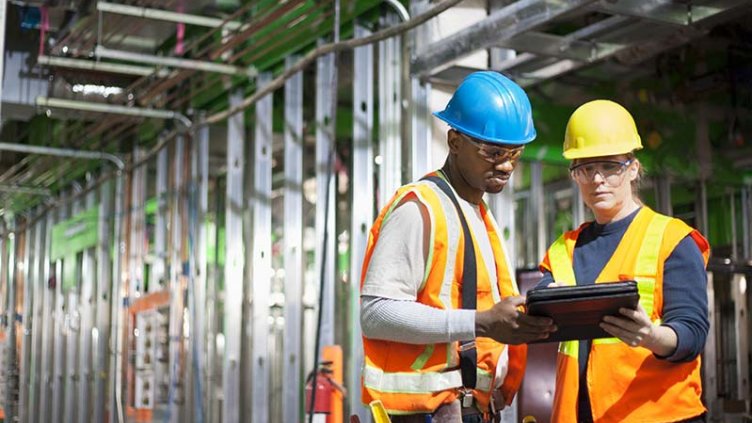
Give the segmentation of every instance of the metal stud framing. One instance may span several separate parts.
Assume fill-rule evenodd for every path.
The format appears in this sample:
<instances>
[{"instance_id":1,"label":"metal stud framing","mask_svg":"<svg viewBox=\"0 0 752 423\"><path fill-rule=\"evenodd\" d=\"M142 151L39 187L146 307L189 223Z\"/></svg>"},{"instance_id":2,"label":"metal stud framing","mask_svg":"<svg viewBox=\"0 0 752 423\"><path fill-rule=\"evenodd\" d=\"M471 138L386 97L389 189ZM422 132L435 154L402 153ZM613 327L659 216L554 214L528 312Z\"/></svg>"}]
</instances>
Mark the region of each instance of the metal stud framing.
<instances>
[{"instance_id":1,"label":"metal stud framing","mask_svg":"<svg viewBox=\"0 0 752 423\"><path fill-rule=\"evenodd\" d=\"M53 334L53 372L52 395L52 405L51 416L64 416L63 403L62 397L65 392L64 385L66 384L64 363L65 353L64 334L67 330L66 325L66 317L64 311L64 298L62 290L63 280L63 260L59 258L55 260L55 303L54 307L55 319L55 326ZM61 206L58 210L58 221L61 222L68 218L67 207Z\"/></svg>"},{"instance_id":2,"label":"metal stud framing","mask_svg":"<svg viewBox=\"0 0 752 423\"><path fill-rule=\"evenodd\" d=\"M285 323L283 373L283 421L300 421L301 397L302 392L301 363L303 268L302 234L303 212L303 75L299 72L285 83L284 163L285 175L284 200L284 267L285 271L284 284L285 300L284 311ZM297 61L297 57L287 57L286 66L291 66Z\"/></svg>"},{"instance_id":3,"label":"metal stud framing","mask_svg":"<svg viewBox=\"0 0 752 423\"><path fill-rule=\"evenodd\" d=\"M34 299L32 295L33 291L35 272L32 265L33 261L33 245L35 236L34 225L29 225L26 229L24 238L23 261L23 267L19 273L23 275L24 290L23 297L23 308L20 313L22 319L21 324L21 332L22 338L21 345L20 368L20 377L19 408L18 413L19 421L28 421L29 390L31 385L30 380L31 373L29 368L31 351L30 346L32 325L34 321L33 310Z\"/></svg>"},{"instance_id":4,"label":"metal stud framing","mask_svg":"<svg viewBox=\"0 0 752 423\"><path fill-rule=\"evenodd\" d=\"M72 256L73 262L69 262L68 256L62 260L61 285L64 289L70 282L66 281L66 276L73 275L75 279L67 292L62 290L65 303L64 339L66 344L65 351L65 367L63 416L66 423L74 421L76 417L78 398L78 387L80 383L79 364L78 359L79 347L80 319L79 298L81 269L78 264L78 257ZM84 208L82 200L78 198L71 206L71 212L69 217L73 217L83 212ZM72 267L73 271L68 270Z\"/></svg>"},{"instance_id":5,"label":"metal stud framing","mask_svg":"<svg viewBox=\"0 0 752 423\"><path fill-rule=\"evenodd\" d=\"M226 241L224 279L224 340L223 387L224 399L222 403L222 417L224 422L231 423L240 422L240 397L241 325L243 290L244 251L242 238L243 226L241 211L243 207L243 185L245 133L243 112L228 118L227 147L227 184L226 188L225 221ZM241 91L231 94L229 103L232 108L244 99Z\"/></svg>"},{"instance_id":6,"label":"metal stud framing","mask_svg":"<svg viewBox=\"0 0 752 423\"><path fill-rule=\"evenodd\" d=\"M174 422L183 421L180 411L180 405L185 397L185 393L182 388L185 384L182 371L181 348L183 328L183 313L182 256L182 245L184 234L181 216L185 208L182 194L184 166L185 140L183 136L179 136L175 139L172 166L172 199L170 231L171 235L170 279L169 350L169 392L168 399L169 421Z\"/></svg>"},{"instance_id":7,"label":"metal stud framing","mask_svg":"<svg viewBox=\"0 0 752 423\"><path fill-rule=\"evenodd\" d=\"M197 371L194 378L192 397L193 403L193 420L199 422L204 422L206 417L205 400L208 396L204 394L204 390L209 386L205 377L205 370L207 366L205 350L207 343L205 327L206 323L205 312L207 280L207 229L206 218L208 211L208 198L209 150L209 127L202 127L197 133L193 143L192 164L192 178L195 185L195 204L197 208L195 218L191 225L195 242L192 260L193 268L191 273L193 280L193 285L189 290L192 294L192 301L189 306L192 311L192 328L191 345L189 349L193 353L187 356ZM209 367L214 364L209 362Z\"/></svg>"},{"instance_id":8,"label":"metal stud framing","mask_svg":"<svg viewBox=\"0 0 752 423\"><path fill-rule=\"evenodd\" d=\"M401 41L399 37L393 37L378 43L378 56L379 78L378 82L379 116L379 154L381 158L381 164L379 170L379 209L385 204L402 183L402 153L400 129L401 125L401 72L400 61ZM390 26L395 24L399 21L396 15L388 12L382 19L382 26Z\"/></svg>"},{"instance_id":9,"label":"metal stud framing","mask_svg":"<svg viewBox=\"0 0 752 423\"><path fill-rule=\"evenodd\" d=\"M43 247L45 240L45 220L39 220L35 225L33 247L33 260L32 264L34 276L30 281L33 286L31 290L33 298L31 330L30 380L27 421L33 423L38 420L38 408L42 374L39 367L43 353L41 349L44 325L43 320L43 296L46 289L46 283L44 265L46 258L46 251Z\"/></svg>"},{"instance_id":10,"label":"metal stud framing","mask_svg":"<svg viewBox=\"0 0 752 423\"><path fill-rule=\"evenodd\" d=\"M51 239L52 227L55 222L55 213L48 212L45 222L44 253L44 260L42 264L43 274L43 293L42 302L43 306L42 315L41 339L40 380L40 387L38 421L41 422L50 421L50 409L52 396L53 376L52 371L53 335L55 328L55 315L53 310L55 298L55 293L50 284L50 279L54 272L50 262L49 253L51 246Z\"/></svg>"},{"instance_id":11,"label":"metal stud framing","mask_svg":"<svg viewBox=\"0 0 752 423\"><path fill-rule=\"evenodd\" d=\"M253 318L252 322L253 332L251 353L253 378L252 391L252 422L269 422L269 359L268 355L269 321L269 302L271 275L271 231L272 159L272 95L267 95L256 104L256 121L254 142L253 215L252 222L253 244L252 298ZM271 74L262 73L256 82L262 87L272 80Z\"/></svg>"},{"instance_id":12,"label":"metal stud framing","mask_svg":"<svg viewBox=\"0 0 752 423\"><path fill-rule=\"evenodd\" d=\"M359 289L361 265L363 261L369 230L374 217L373 154L373 104L374 78L373 71L374 49L372 45L367 45L354 50L353 91L353 154L352 177L351 248L349 281L350 297L350 306L349 321L351 326L350 335L350 354L347 372L349 378L347 382L351 414L357 414L363 422L367 415L362 403L360 393L360 372L363 361L363 355L360 325L360 294ZM368 36L371 32L362 26L355 25L355 38Z\"/></svg>"},{"instance_id":13,"label":"metal stud framing","mask_svg":"<svg viewBox=\"0 0 752 423\"><path fill-rule=\"evenodd\" d=\"M315 259L315 278L317 282L323 273L324 290L313 297L323 296L322 320L320 324L320 346L334 344L334 295L335 215L335 182L333 164L336 156L334 152L335 137L334 132L334 122L332 118L334 86L336 79L334 75L334 56L330 54L319 58L317 62L316 89L316 184L317 190L316 199L317 203L315 221L316 234ZM312 356L306 360L304 373L306 374L313 369L317 358ZM313 333L306 333L307 338L311 340L315 339L315 328L316 318L313 317ZM307 354L313 351L313 341L304 347ZM325 231L328 232L325 245L321 245ZM327 258L322 264L322 257Z\"/></svg>"},{"instance_id":14,"label":"metal stud framing","mask_svg":"<svg viewBox=\"0 0 752 423\"><path fill-rule=\"evenodd\" d=\"M79 328L79 346L78 363L79 373L78 400L77 409L79 422L84 423L91 421L90 408L90 396L92 384L92 329L94 325L95 280L96 276L96 247L86 249L83 253L80 275ZM85 196L85 209L88 210L96 207L96 190L92 190Z\"/></svg>"},{"instance_id":15,"label":"metal stud framing","mask_svg":"<svg viewBox=\"0 0 752 423\"><path fill-rule=\"evenodd\" d=\"M98 241L96 253L97 268L95 329L92 330L93 395L92 408L93 421L99 422L104 420L105 402L106 394L105 387L107 381L106 377L108 370L108 344L110 337L110 287L113 280L111 266L112 260L111 255L112 241L111 230L113 223L118 217L112 215L113 183L109 182L102 185L99 190L99 226Z\"/></svg>"}]
</instances>

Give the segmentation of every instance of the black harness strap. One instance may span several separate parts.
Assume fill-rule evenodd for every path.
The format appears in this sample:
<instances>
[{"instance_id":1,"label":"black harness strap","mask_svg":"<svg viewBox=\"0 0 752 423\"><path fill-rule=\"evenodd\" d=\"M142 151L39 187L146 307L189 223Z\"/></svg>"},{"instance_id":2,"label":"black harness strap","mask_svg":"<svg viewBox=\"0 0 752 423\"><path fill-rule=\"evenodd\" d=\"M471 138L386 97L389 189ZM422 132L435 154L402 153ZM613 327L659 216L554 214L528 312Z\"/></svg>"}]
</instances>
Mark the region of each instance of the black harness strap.
<instances>
[{"instance_id":1,"label":"black harness strap","mask_svg":"<svg viewBox=\"0 0 752 423\"><path fill-rule=\"evenodd\" d=\"M466 220L460 205L447 181L438 176L427 176L422 179L435 183L451 200L455 207L463 230L465 246L464 248L462 286L462 309L476 309L477 305L477 278L476 259L473 240ZM475 345L475 339L468 341L461 341L460 346L460 368L462 377L463 387L472 389L475 388L477 383L477 351Z\"/></svg>"}]
</instances>

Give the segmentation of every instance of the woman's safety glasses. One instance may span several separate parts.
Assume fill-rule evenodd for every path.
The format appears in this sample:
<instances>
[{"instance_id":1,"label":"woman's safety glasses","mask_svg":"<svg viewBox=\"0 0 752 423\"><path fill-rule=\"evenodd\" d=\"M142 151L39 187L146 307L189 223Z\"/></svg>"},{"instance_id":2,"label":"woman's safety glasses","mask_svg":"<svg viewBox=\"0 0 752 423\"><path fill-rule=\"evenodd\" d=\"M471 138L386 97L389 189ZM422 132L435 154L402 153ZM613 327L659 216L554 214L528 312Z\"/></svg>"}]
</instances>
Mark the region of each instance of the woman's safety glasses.
<instances>
[{"instance_id":1,"label":"woman's safety glasses","mask_svg":"<svg viewBox=\"0 0 752 423\"><path fill-rule=\"evenodd\" d=\"M626 161L594 161L580 164L570 167L570 172L574 180L583 184L591 183L594 179L596 174L600 175L606 183L613 185L617 185L621 182L621 178L625 169L633 162L632 158Z\"/></svg>"},{"instance_id":2,"label":"woman's safety glasses","mask_svg":"<svg viewBox=\"0 0 752 423\"><path fill-rule=\"evenodd\" d=\"M486 161L493 164L497 164L504 163L508 161L513 162L517 161L524 151L524 146L515 147L513 148L487 143L458 132L467 142L476 147L479 155Z\"/></svg>"}]
</instances>

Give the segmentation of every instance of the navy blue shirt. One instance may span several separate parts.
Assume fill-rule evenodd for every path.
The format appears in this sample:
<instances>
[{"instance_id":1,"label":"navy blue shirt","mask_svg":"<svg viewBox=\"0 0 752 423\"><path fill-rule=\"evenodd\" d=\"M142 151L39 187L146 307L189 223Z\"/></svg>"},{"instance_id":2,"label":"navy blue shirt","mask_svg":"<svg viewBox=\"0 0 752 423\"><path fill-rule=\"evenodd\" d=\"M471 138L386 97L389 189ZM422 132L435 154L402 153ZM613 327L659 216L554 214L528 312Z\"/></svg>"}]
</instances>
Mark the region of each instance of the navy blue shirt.
<instances>
[{"instance_id":1,"label":"navy blue shirt","mask_svg":"<svg viewBox=\"0 0 752 423\"><path fill-rule=\"evenodd\" d=\"M664 264L663 289L663 308L662 325L670 327L677 333L677 348L669 357L655 357L674 362L692 361L703 351L709 327L707 312L707 277L701 252L692 238L688 235L677 245ZM578 285L593 284L613 254L639 209L623 219L603 225L593 222L582 230L575 245L573 263L575 277ZM580 391L578 398L578 409L579 421L590 421L590 406L587 393L586 372L590 346L590 341L580 341L579 346ZM543 277L536 287L545 287L554 280L551 273L544 271Z\"/></svg>"}]
</instances>

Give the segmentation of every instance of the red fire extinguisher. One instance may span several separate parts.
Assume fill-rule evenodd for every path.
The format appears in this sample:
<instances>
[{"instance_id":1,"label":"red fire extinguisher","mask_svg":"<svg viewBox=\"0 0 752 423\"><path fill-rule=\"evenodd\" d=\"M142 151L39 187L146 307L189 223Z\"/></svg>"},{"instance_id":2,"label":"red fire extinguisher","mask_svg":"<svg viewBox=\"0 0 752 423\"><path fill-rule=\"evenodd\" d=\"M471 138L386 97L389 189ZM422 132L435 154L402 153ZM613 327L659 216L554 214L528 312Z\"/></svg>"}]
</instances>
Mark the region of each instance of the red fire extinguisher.
<instances>
[{"instance_id":1,"label":"red fire extinguisher","mask_svg":"<svg viewBox=\"0 0 752 423\"><path fill-rule=\"evenodd\" d=\"M320 423L326 423L333 409L333 398L336 391L344 394L345 388L332 379L333 370L331 369L332 361L324 361L315 373L313 372L308 376L305 387L305 409L306 417L313 412L313 422ZM316 390L315 395L312 394L314 389ZM311 401L313 396L313 407Z\"/></svg>"}]
</instances>

